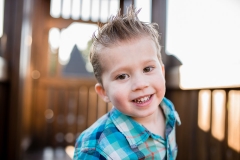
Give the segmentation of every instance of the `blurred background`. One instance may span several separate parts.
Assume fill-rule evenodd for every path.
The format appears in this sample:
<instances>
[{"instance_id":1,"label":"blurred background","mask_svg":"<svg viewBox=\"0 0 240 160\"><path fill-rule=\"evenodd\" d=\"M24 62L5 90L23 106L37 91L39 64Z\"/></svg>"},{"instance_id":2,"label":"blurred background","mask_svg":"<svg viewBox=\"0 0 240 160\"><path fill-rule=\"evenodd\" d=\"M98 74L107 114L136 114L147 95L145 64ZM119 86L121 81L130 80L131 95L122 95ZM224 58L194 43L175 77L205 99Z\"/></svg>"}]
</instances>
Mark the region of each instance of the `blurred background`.
<instances>
[{"instance_id":1,"label":"blurred background","mask_svg":"<svg viewBox=\"0 0 240 160\"><path fill-rule=\"evenodd\" d=\"M121 13L126 13L126 6L132 4L137 8L143 8L139 14L140 20L147 22L156 22L159 26L158 30L161 35L162 55L166 70L166 97L172 101L181 118L182 125L177 128L178 160L240 160L240 0L234 0L141 0L0 0L0 160L71 160L72 158L75 141L79 134L110 109L113 105L104 103L96 94L94 90L95 81L88 57L92 33L96 31L99 22L105 23L110 15L115 15L121 7Z\"/></svg>"}]
</instances>

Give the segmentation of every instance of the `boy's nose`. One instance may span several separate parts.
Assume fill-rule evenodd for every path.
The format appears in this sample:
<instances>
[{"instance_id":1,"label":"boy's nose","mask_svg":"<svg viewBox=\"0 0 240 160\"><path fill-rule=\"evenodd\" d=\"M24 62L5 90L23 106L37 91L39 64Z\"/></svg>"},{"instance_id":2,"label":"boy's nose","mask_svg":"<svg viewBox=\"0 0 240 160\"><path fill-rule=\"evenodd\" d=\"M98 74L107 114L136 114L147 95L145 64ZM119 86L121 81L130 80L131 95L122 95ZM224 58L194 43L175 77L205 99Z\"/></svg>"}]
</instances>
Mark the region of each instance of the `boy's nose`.
<instances>
[{"instance_id":1,"label":"boy's nose","mask_svg":"<svg viewBox=\"0 0 240 160\"><path fill-rule=\"evenodd\" d=\"M146 80L142 79L139 79L135 81L132 83L132 91L142 90L143 89L148 87L149 85L149 84Z\"/></svg>"}]
</instances>

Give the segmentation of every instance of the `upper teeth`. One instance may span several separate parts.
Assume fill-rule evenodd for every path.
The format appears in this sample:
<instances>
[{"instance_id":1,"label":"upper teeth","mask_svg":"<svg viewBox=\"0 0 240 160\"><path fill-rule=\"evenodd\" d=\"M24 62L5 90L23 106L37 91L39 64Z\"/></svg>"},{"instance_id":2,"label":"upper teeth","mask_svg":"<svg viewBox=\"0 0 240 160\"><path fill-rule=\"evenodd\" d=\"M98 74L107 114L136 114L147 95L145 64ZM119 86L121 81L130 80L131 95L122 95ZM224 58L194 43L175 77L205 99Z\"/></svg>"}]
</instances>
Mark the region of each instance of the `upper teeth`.
<instances>
[{"instance_id":1,"label":"upper teeth","mask_svg":"<svg viewBox=\"0 0 240 160\"><path fill-rule=\"evenodd\" d=\"M140 99L135 99L134 102L141 103L142 103L150 99L150 96L145 96L147 97L138 98Z\"/></svg>"}]
</instances>

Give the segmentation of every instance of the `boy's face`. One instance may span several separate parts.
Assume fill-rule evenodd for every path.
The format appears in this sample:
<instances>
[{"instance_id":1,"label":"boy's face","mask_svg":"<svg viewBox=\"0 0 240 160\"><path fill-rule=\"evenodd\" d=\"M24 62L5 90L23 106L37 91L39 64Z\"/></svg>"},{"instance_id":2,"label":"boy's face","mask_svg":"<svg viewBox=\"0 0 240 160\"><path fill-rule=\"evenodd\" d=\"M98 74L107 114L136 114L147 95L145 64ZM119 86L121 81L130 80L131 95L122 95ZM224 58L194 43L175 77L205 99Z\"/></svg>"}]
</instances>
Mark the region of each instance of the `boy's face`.
<instances>
[{"instance_id":1,"label":"boy's face","mask_svg":"<svg viewBox=\"0 0 240 160\"><path fill-rule=\"evenodd\" d=\"M140 38L125 42L121 42L120 45L116 45L109 48L104 49L101 54L101 63L103 70L102 76L102 80L103 86L98 83L95 87L96 92L102 97L104 101L112 103L118 110L134 119L142 119L153 116L157 111L158 107L164 96L165 92L165 88L164 67L160 63L157 56L157 49L154 42L149 38Z\"/></svg>"}]
</instances>

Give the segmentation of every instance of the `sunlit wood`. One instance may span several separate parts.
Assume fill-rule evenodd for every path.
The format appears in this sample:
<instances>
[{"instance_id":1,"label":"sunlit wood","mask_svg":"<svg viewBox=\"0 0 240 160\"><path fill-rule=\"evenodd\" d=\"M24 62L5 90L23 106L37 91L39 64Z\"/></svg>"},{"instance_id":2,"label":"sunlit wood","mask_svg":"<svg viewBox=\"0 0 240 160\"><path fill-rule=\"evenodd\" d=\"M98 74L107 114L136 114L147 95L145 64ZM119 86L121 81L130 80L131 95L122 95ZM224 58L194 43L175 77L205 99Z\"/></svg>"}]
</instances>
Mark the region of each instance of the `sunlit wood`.
<instances>
[{"instance_id":1,"label":"sunlit wood","mask_svg":"<svg viewBox=\"0 0 240 160\"><path fill-rule=\"evenodd\" d=\"M61 13L61 1L59 0L51 0L50 9L50 15L55 18L59 18Z\"/></svg>"},{"instance_id":2,"label":"sunlit wood","mask_svg":"<svg viewBox=\"0 0 240 160\"><path fill-rule=\"evenodd\" d=\"M223 88L234 87L240 87L240 74L238 74L238 68L240 68L240 64L232 64L228 65L206 65L202 66L198 65L183 65L179 67L179 71L180 77L179 87L184 90L191 89L215 88L219 88L219 87ZM224 77L223 73L225 73Z\"/></svg>"},{"instance_id":3,"label":"sunlit wood","mask_svg":"<svg viewBox=\"0 0 240 160\"><path fill-rule=\"evenodd\" d=\"M104 23L105 22L107 22L109 10L109 1L107 0L102 0L101 3L101 10L100 17L100 21Z\"/></svg>"},{"instance_id":4,"label":"sunlit wood","mask_svg":"<svg viewBox=\"0 0 240 160\"><path fill-rule=\"evenodd\" d=\"M7 63L5 59L1 57L0 58L0 82L3 81L7 80Z\"/></svg>"},{"instance_id":5,"label":"sunlit wood","mask_svg":"<svg viewBox=\"0 0 240 160\"><path fill-rule=\"evenodd\" d=\"M82 6L81 19L85 21L91 20L90 19L90 15L91 5L91 1L89 0L82 0Z\"/></svg>"},{"instance_id":6,"label":"sunlit wood","mask_svg":"<svg viewBox=\"0 0 240 160\"><path fill-rule=\"evenodd\" d=\"M210 117L211 101L211 91L209 90L202 90L199 92L199 96L198 111L198 124L199 128L206 132L209 131L210 127Z\"/></svg>"},{"instance_id":7,"label":"sunlit wood","mask_svg":"<svg viewBox=\"0 0 240 160\"><path fill-rule=\"evenodd\" d=\"M80 18L81 10L81 5L80 0L72 0L72 4L71 15L72 19L75 19L76 20Z\"/></svg>"},{"instance_id":8,"label":"sunlit wood","mask_svg":"<svg viewBox=\"0 0 240 160\"><path fill-rule=\"evenodd\" d=\"M91 15L91 19L93 22L97 22L100 18L100 0L92 0L92 6Z\"/></svg>"},{"instance_id":9,"label":"sunlit wood","mask_svg":"<svg viewBox=\"0 0 240 160\"><path fill-rule=\"evenodd\" d=\"M62 11L62 18L67 19L69 19L71 15L71 9L72 11L71 4L71 0L63 0Z\"/></svg>"},{"instance_id":10,"label":"sunlit wood","mask_svg":"<svg viewBox=\"0 0 240 160\"><path fill-rule=\"evenodd\" d=\"M74 146L67 146L65 149L65 151L70 158L73 159L74 151Z\"/></svg>"},{"instance_id":11,"label":"sunlit wood","mask_svg":"<svg viewBox=\"0 0 240 160\"><path fill-rule=\"evenodd\" d=\"M3 34L3 30L4 16L4 0L0 0L0 38L1 38Z\"/></svg>"},{"instance_id":12,"label":"sunlit wood","mask_svg":"<svg viewBox=\"0 0 240 160\"><path fill-rule=\"evenodd\" d=\"M223 140L225 135L224 136L225 126L225 108L226 94L224 90L214 90L212 96L213 96L212 111L212 136L221 141Z\"/></svg>"},{"instance_id":13,"label":"sunlit wood","mask_svg":"<svg viewBox=\"0 0 240 160\"><path fill-rule=\"evenodd\" d=\"M230 91L229 94L228 115L228 145L232 148L238 152L240 152L240 91Z\"/></svg>"}]
</instances>

